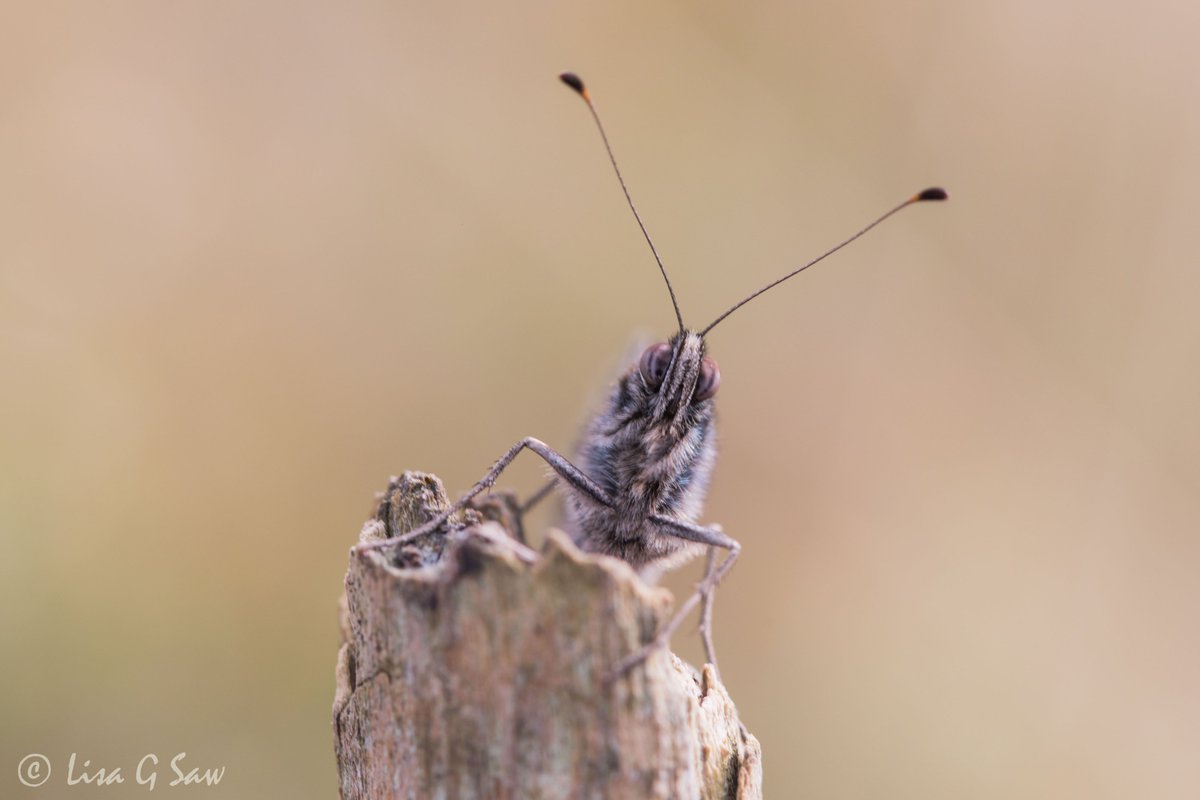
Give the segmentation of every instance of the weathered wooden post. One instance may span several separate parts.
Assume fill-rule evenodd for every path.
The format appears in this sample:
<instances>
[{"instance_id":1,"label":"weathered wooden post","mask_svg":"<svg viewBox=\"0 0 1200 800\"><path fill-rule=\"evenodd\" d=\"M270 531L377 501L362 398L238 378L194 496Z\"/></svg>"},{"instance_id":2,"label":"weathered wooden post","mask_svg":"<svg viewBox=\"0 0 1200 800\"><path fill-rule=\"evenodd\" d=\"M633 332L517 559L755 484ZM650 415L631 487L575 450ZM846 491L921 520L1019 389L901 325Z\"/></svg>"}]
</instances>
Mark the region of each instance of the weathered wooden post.
<instances>
[{"instance_id":1,"label":"weathered wooden post","mask_svg":"<svg viewBox=\"0 0 1200 800\"><path fill-rule=\"evenodd\" d=\"M623 679L607 681L612 666L650 640L666 618L671 601L667 590L647 587L623 561L580 553L562 533L552 531L541 554L523 544L498 522L472 512L448 535L434 533L397 552L378 550L351 556L346 578L333 724L342 800L411 798L761 798L760 743L743 729L732 701L710 665L698 674L668 651L660 651ZM411 472L391 482L377 518L362 528L362 542L397 535L425 521L449 504L436 476Z\"/></svg>"}]
</instances>

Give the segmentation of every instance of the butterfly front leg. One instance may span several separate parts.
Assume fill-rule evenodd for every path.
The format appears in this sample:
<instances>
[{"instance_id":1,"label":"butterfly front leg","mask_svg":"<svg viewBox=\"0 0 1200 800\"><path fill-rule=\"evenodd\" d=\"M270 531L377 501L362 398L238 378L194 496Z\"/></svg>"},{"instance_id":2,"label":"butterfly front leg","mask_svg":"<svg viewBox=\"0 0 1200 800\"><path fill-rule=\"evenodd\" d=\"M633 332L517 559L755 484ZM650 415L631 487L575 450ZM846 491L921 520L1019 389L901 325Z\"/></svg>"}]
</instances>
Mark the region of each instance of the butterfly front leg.
<instances>
[{"instance_id":1,"label":"butterfly front leg","mask_svg":"<svg viewBox=\"0 0 1200 800\"><path fill-rule=\"evenodd\" d=\"M367 551L405 544L440 528L455 514L467 506L473 498L492 487L499 476L523 449L529 449L543 459L566 485L598 504L611 508L613 504L602 488L564 457L543 442L533 437L526 437L509 449L477 483L450 506L427 522L399 536L357 544L352 548L352 552L361 554ZM544 496L545 488L537 494Z\"/></svg>"}]
</instances>

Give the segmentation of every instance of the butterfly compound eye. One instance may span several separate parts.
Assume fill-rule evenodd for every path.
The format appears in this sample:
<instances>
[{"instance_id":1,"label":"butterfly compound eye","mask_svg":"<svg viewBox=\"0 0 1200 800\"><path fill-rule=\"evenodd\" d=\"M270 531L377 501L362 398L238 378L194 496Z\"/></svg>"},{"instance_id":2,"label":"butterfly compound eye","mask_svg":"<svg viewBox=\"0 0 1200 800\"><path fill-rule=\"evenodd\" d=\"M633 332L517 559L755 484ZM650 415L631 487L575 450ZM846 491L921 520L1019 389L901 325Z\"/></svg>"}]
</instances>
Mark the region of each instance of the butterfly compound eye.
<instances>
[{"instance_id":1,"label":"butterfly compound eye","mask_svg":"<svg viewBox=\"0 0 1200 800\"><path fill-rule=\"evenodd\" d=\"M643 354L639 366L640 372L647 385L653 389L660 387L667 374L672 358L672 347L666 343L659 343L648 348Z\"/></svg>"},{"instance_id":2,"label":"butterfly compound eye","mask_svg":"<svg viewBox=\"0 0 1200 800\"><path fill-rule=\"evenodd\" d=\"M694 394L694 400L701 401L709 399L715 395L720 383L720 372L717 363L709 358L704 358L701 365L701 370Z\"/></svg>"}]
</instances>

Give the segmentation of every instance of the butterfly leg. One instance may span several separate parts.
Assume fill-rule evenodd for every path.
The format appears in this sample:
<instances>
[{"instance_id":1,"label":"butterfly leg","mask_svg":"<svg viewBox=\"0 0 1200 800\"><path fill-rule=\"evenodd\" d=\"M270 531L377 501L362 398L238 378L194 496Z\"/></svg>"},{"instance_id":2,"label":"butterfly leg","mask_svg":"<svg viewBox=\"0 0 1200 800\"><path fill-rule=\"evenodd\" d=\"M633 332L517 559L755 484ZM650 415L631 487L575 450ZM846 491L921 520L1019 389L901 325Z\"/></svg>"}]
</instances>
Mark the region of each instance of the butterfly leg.
<instances>
[{"instance_id":1,"label":"butterfly leg","mask_svg":"<svg viewBox=\"0 0 1200 800\"><path fill-rule=\"evenodd\" d=\"M517 497L516 492L487 493L484 497L471 500L470 507L482 513L485 518L499 522L516 540L523 544L529 544L525 532L525 515L549 495L559 482L558 477L553 477L535 493L522 502Z\"/></svg>"},{"instance_id":2,"label":"butterfly leg","mask_svg":"<svg viewBox=\"0 0 1200 800\"><path fill-rule=\"evenodd\" d=\"M550 494L551 494L558 483L558 477L550 479L545 485L519 505L519 513L523 515L531 510Z\"/></svg>"},{"instance_id":3,"label":"butterfly leg","mask_svg":"<svg viewBox=\"0 0 1200 800\"><path fill-rule=\"evenodd\" d=\"M472 499L493 486L498 477L523 449L529 449L542 458L566 484L598 504L611 507L612 502L598 485L564 457L538 439L527 437L516 444L497 461L486 475L449 507L424 524L402 535L358 544L352 548L352 552L361 553L371 550L400 545L425 535L441 527L453 515L469 504ZM545 489L537 493L542 495Z\"/></svg>"},{"instance_id":4,"label":"butterfly leg","mask_svg":"<svg viewBox=\"0 0 1200 800\"><path fill-rule=\"evenodd\" d=\"M705 589L716 569L716 548L711 546L707 550L704 580L701 585L702 600L699 627L700 634L705 653L706 661L716 667L718 666L712 636L712 617L715 594L715 589Z\"/></svg>"},{"instance_id":5,"label":"butterfly leg","mask_svg":"<svg viewBox=\"0 0 1200 800\"><path fill-rule=\"evenodd\" d=\"M724 534L719 528L707 528L660 515L653 515L650 520L659 527L660 533L728 551L728 555L713 569L707 570L705 577L691 596L684 602L651 643L619 662L612 674L613 679L619 678L643 662L656 650L667 646L671 636L692 610L704 600L707 604L716 587L732 567L741 551L741 544ZM707 621L709 629L707 633L702 632L711 662L716 653L711 652L711 616Z\"/></svg>"}]
</instances>

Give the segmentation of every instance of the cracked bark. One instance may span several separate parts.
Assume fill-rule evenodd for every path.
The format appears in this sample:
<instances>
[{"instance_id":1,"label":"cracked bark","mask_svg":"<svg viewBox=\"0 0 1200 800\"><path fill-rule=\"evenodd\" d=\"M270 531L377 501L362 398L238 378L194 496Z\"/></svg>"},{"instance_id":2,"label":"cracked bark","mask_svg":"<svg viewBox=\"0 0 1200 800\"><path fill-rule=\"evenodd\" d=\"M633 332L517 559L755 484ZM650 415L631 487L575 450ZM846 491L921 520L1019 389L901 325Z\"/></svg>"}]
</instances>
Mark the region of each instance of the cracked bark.
<instances>
[{"instance_id":1,"label":"cracked bark","mask_svg":"<svg viewBox=\"0 0 1200 800\"><path fill-rule=\"evenodd\" d=\"M666 590L646 586L624 561L579 552L561 532L551 531L541 554L531 550L509 533L514 523L503 497L493 497L482 509L398 552L376 550L350 558L342 606L342 643L337 662L333 726L342 798L761 798L761 755L758 741L741 726L735 706L710 665L698 673L668 651L658 651L627 676L610 684L604 679L613 665L648 641L668 617L672 600ZM361 542L397 535L428 519L448 503L437 477L411 472L391 482L376 518L363 526Z\"/></svg>"}]
</instances>

